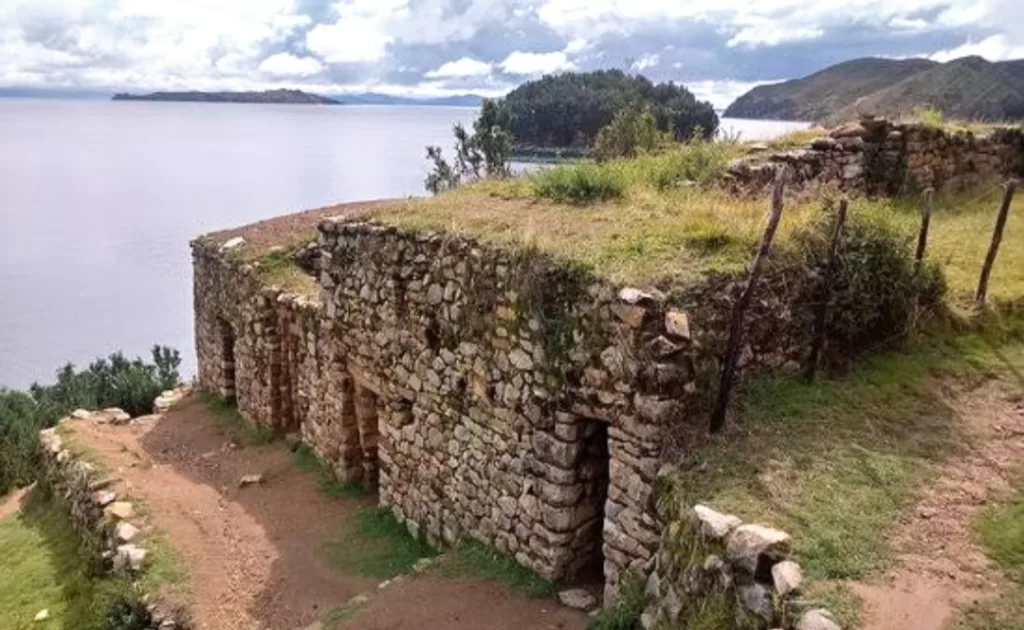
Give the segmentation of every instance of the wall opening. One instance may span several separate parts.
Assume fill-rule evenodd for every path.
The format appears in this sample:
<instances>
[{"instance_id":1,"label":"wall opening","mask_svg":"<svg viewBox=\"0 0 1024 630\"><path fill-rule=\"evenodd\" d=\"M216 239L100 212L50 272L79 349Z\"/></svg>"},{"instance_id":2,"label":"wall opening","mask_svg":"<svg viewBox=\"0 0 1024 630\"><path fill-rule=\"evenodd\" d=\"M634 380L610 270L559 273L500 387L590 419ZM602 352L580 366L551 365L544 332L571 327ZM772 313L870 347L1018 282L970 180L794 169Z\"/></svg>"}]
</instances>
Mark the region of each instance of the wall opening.
<instances>
[{"instance_id":1,"label":"wall opening","mask_svg":"<svg viewBox=\"0 0 1024 630\"><path fill-rule=\"evenodd\" d=\"M567 579L573 583L593 588L595 594L600 594L604 584L603 530L605 511L608 495L610 461L607 424L597 420L581 420L583 429L584 452L579 468L580 478L583 484L583 493L578 509L588 516L576 532L574 557L567 571Z\"/></svg>"},{"instance_id":2,"label":"wall opening","mask_svg":"<svg viewBox=\"0 0 1024 630\"><path fill-rule=\"evenodd\" d=\"M356 422L358 429L362 471L361 478L364 489L372 491L376 490L378 485L379 471L378 445L379 439L378 414L378 399L376 393L357 380L355 386L354 406Z\"/></svg>"},{"instance_id":3,"label":"wall opening","mask_svg":"<svg viewBox=\"0 0 1024 630\"><path fill-rule=\"evenodd\" d=\"M234 401L236 397L235 339L234 332L227 321L219 319L221 351L221 375L219 391L220 396L226 400Z\"/></svg>"}]
</instances>

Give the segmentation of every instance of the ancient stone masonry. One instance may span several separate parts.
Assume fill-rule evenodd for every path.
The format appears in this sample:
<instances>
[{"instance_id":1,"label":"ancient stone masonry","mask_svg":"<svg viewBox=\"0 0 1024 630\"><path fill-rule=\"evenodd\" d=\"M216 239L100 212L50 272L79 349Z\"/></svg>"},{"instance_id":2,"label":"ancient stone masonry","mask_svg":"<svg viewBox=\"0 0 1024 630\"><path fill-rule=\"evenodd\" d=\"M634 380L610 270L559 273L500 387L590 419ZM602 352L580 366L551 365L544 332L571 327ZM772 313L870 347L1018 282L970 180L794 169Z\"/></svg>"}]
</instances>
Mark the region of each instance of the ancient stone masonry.
<instances>
[{"instance_id":1,"label":"ancient stone masonry","mask_svg":"<svg viewBox=\"0 0 1024 630\"><path fill-rule=\"evenodd\" d=\"M736 160L729 167L730 185L738 191L759 194L771 185L778 164L787 164L792 168L794 189L811 189L830 187L847 192L871 195L887 195L920 191L931 186L938 190L960 191L1013 176L1024 176L1024 133L1018 128L998 128L981 135L966 130L950 131L929 127L919 123L897 123L878 118L866 118L858 122L842 126L798 149L778 152L764 152Z\"/></svg>"},{"instance_id":2,"label":"ancient stone masonry","mask_svg":"<svg viewBox=\"0 0 1024 630\"><path fill-rule=\"evenodd\" d=\"M207 391L234 394L244 417L261 426L300 436L340 479L379 489L379 497L413 533L440 545L477 537L548 579L570 580L592 565L603 570L609 602L625 575L649 573L660 538L654 487L666 426L703 421L698 375L715 372L733 296L741 284L724 278L670 299L658 291L614 286L566 261L520 247L484 245L467 236L413 231L339 218L321 222L317 242L302 250L302 266L315 276L318 295L296 295L266 283L258 265L211 237L194 240L196 338L200 386ZM767 314L748 331L742 368L793 366L806 346L786 302L792 295L762 295L756 301Z\"/></svg>"},{"instance_id":3,"label":"ancient stone masonry","mask_svg":"<svg viewBox=\"0 0 1024 630\"><path fill-rule=\"evenodd\" d=\"M194 242L196 335L200 387L209 391L235 394L240 410L251 422L283 432L297 432L342 479L379 487L380 499L414 532L438 543L477 537L549 579L567 579L602 561L609 596L626 572L647 573L659 538L652 491L665 423L685 416L697 394L687 314L670 310L658 294L613 287L565 263L523 249L484 247L471 239L402 231L391 227L338 220L322 223L318 245L319 297L298 296L261 283L257 264L242 262L221 244L205 238Z\"/></svg>"}]
</instances>

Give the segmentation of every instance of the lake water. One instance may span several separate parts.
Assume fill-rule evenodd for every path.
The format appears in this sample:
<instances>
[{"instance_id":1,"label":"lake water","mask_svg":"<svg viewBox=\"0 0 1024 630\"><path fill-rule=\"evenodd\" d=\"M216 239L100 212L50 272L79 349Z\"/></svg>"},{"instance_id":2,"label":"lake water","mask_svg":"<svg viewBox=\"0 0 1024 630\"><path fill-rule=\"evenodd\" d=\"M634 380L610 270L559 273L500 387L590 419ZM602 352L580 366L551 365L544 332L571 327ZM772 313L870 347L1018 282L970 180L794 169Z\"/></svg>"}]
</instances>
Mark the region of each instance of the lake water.
<instances>
[{"instance_id":1,"label":"lake water","mask_svg":"<svg viewBox=\"0 0 1024 630\"><path fill-rule=\"evenodd\" d=\"M184 375L194 373L189 240L202 233L294 211L346 201L424 194L425 145L450 146L452 123L471 123L476 110L464 108L347 106L339 107L31 100L0 100L0 386L23 387L36 380L50 381L56 367L69 360L80 365L118 348L131 355L146 355L154 342L181 349ZM743 139L766 139L805 124L725 120L722 127L739 131Z\"/></svg>"}]
</instances>

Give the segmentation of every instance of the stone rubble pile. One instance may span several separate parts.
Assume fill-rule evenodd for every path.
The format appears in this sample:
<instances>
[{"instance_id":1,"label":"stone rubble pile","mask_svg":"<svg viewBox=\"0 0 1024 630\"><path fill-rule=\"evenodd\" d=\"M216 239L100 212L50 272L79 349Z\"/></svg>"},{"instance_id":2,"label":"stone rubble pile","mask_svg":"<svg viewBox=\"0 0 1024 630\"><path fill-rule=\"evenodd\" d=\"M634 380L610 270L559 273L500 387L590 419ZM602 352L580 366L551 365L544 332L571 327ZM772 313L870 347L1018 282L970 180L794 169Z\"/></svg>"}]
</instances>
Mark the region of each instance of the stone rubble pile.
<instances>
[{"instance_id":1,"label":"stone rubble pile","mask_svg":"<svg viewBox=\"0 0 1024 630\"><path fill-rule=\"evenodd\" d=\"M648 604L641 617L641 625L646 630L675 628L696 611L717 607L724 624L723 629L742 628L801 630L841 630L830 612L800 598L804 577L800 565L790 558L792 543L791 537L783 531L755 524L745 524L736 516L720 513L704 505L696 505L682 518L669 523L664 532L654 570L648 578L646 589Z\"/></svg>"}]
</instances>

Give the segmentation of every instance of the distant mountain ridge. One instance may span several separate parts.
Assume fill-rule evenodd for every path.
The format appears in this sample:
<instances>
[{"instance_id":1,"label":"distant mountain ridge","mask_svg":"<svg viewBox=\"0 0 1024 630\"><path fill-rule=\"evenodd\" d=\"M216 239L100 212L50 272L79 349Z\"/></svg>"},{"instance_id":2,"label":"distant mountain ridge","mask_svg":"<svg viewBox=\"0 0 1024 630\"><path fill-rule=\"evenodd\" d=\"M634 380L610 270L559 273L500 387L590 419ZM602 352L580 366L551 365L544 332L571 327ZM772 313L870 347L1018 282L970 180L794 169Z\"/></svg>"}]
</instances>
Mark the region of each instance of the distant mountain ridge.
<instances>
[{"instance_id":1,"label":"distant mountain ridge","mask_svg":"<svg viewBox=\"0 0 1024 630\"><path fill-rule=\"evenodd\" d=\"M155 101L237 103L264 104L297 104L340 105L341 102L330 98L293 89L280 89L264 91L221 92L186 91L178 92L156 92L138 95L123 93L114 94L113 101Z\"/></svg>"},{"instance_id":2,"label":"distant mountain ridge","mask_svg":"<svg viewBox=\"0 0 1024 630\"><path fill-rule=\"evenodd\" d=\"M980 57L972 56L941 63L925 59L897 59L863 58L837 64L803 78L754 88L739 98L725 110L725 116L739 118L836 122L855 118L860 110L867 110L878 115L896 117L924 109L937 109L950 118L993 121L1024 118L1024 60L990 62Z\"/></svg>"},{"instance_id":3,"label":"distant mountain ridge","mask_svg":"<svg viewBox=\"0 0 1024 630\"><path fill-rule=\"evenodd\" d=\"M345 104L378 105L444 106L465 107L479 107L485 98L475 94L463 94L441 97L430 97L422 98L397 96L372 92L368 93L331 93L330 96L341 101Z\"/></svg>"}]
</instances>

